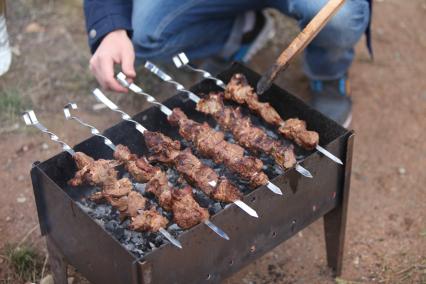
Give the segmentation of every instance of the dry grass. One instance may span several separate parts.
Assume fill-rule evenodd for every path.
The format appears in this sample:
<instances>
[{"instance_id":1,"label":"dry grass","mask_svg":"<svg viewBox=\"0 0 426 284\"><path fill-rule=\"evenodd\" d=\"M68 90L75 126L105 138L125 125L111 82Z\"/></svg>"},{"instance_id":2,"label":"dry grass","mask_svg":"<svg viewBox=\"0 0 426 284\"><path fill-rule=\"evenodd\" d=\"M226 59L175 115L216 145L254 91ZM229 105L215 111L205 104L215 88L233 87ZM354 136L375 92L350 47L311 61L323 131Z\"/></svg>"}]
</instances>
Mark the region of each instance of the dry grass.
<instances>
[{"instance_id":1,"label":"dry grass","mask_svg":"<svg viewBox=\"0 0 426 284\"><path fill-rule=\"evenodd\" d=\"M0 283L16 283L16 281L31 282L36 282L40 280L43 268L43 259L36 249L30 245L23 244L21 245L17 245L7 244L4 249L4 254L0 256L5 260L9 267L9 272L4 279L0 279Z\"/></svg>"}]
</instances>

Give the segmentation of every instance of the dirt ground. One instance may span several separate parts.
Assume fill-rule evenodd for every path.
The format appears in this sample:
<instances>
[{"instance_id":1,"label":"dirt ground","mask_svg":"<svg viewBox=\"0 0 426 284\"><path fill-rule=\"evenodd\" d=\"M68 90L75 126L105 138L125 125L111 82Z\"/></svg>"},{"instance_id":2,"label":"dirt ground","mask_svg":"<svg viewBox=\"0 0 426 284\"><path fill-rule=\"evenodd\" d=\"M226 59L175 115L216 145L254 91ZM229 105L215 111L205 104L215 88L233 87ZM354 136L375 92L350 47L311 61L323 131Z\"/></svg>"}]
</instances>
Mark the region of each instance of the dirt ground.
<instances>
[{"instance_id":1,"label":"dirt ground","mask_svg":"<svg viewBox=\"0 0 426 284\"><path fill-rule=\"evenodd\" d=\"M317 222L225 281L226 284L251 283L426 283L426 133L426 32L426 0L401 1L395 0L375 1L373 30L375 57L374 63L369 58L362 40L357 47L357 57L350 72L354 110L354 128L356 132L352 181L347 228L343 275L335 280L326 266L322 221ZM105 111L92 112L93 99L87 95L96 84L87 67L90 56L86 43L81 1L16 0L9 1L8 24L14 55L13 65L9 73L0 78L0 180L1 184L0 213L0 283L21 283L11 268L4 251L6 246L26 243L35 246L43 261L46 256L44 241L40 235L29 173L32 161L45 159L57 153L59 149L38 132L23 126L18 115L22 109L31 107L38 113L38 118L72 145L90 136L87 132L62 119L62 106L71 100L76 101L82 108L81 115L103 129L117 122L118 118ZM251 68L262 72L296 32L294 23L279 16L279 36L252 61ZM296 62L277 82L282 86L303 97L307 82L300 69L300 62ZM138 100L122 94L115 97L130 113L136 113L146 106ZM148 90L158 90L157 81L142 71L140 75ZM87 283L78 273L73 273L74 283ZM190 82L195 78L179 75L181 79ZM43 274L48 275L48 266Z\"/></svg>"}]
</instances>

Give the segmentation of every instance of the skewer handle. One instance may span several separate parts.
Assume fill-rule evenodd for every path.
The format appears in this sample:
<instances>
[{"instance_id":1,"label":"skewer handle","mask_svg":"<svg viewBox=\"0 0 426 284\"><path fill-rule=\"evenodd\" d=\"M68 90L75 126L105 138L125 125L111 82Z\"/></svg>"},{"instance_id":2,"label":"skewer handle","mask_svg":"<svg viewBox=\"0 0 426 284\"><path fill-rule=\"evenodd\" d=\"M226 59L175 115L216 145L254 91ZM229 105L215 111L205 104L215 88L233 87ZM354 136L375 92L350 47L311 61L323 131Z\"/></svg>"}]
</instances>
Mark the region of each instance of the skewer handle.
<instances>
[{"instance_id":1,"label":"skewer handle","mask_svg":"<svg viewBox=\"0 0 426 284\"><path fill-rule=\"evenodd\" d=\"M173 112L169 108L155 99L154 97L143 91L144 90L137 85L133 83L128 83L126 79L127 79L126 75L124 73L120 72L119 72L116 77L119 82L123 87L127 88L133 92L133 93L144 96L149 103L154 104L160 107L160 109L166 116L170 116Z\"/></svg>"},{"instance_id":2,"label":"skewer handle","mask_svg":"<svg viewBox=\"0 0 426 284\"><path fill-rule=\"evenodd\" d=\"M28 110L23 113L22 116L26 124L26 125L30 125L35 127L40 130L40 131L49 135L51 140L61 145L61 146L63 150L68 152L69 154L73 156L75 155L75 151L67 144L61 140L60 140L58 136L52 132L49 131L44 125L39 122L33 110Z\"/></svg>"},{"instance_id":3,"label":"skewer handle","mask_svg":"<svg viewBox=\"0 0 426 284\"><path fill-rule=\"evenodd\" d=\"M261 78L257 85L257 94L263 94L272 84L272 83L279 73L287 68L291 60L292 60L308 45L327 23L338 10L344 4L345 0L329 0L325 5L300 33L282 53L275 62Z\"/></svg>"},{"instance_id":4,"label":"skewer handle","mask_svg":"<svg viewBox=\"0 0 426 284\"><path fill-rule=\"evenodd\" d=\"M195 68L189 64L189 60L186 55L186 54L182 52L177 55L173 57L173 61L176 67L178 68L185 67L189 69L194 72L201 73L204 78L209 79L215 81L216 85L217 85L222 88L225 89L226 87L225 83L221 80L217 78L212 76L211 73L201 69Z\"/></svg>"},{"instance_id":5,"label":"skewer handle","mask_svg":"<svg viewBox=\"0 0 426 284\"><path fill-rule=\"evenodd\" d=\"M164 81L174 85L177 91L183 92L187 94L190 100L191 100L196 103L200 102L200 97L188 90L181 84L173 80L172 77L167 74L157 66L151 62L150 61L146 61L145 66L145 68L149 70L151 72L156 75Z\"/></svg>"},{"instance_id":6,"label":"skewer handle","mask_svg":"<svg viewBox=\"0 0 426 284\"><path fill-rule=\"evenodd\" d=\"M100 137L104 140L104 144L114 151L116 150L116 148L114 144L110 139L105 136L101 134L99 130L93 126L83 121L78 117L71 114L71 109L75 110L78 109L77 103L71 102L64 106L63 111L66 119L69 120L73 120L77 121L80 125L84 126L90 129L91 133L96 136Z\"/></svg>"}]
</instances>

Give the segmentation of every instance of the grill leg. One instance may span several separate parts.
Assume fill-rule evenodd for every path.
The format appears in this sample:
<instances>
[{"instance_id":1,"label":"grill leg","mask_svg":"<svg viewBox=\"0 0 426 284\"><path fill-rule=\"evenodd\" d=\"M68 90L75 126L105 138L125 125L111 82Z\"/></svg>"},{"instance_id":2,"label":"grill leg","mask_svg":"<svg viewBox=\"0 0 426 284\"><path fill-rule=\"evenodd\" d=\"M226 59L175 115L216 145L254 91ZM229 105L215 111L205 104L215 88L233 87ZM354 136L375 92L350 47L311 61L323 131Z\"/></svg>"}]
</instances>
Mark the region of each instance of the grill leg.
<instances>
[{"instance_id":1,"label":"grill leg","mask_svg":"<svg viewBox=\"0 0 426 284\"><path fill-rule=\"evenodd\" d=\"M343 254L345 234L345 225L346 221L342 214L343 208L337 208L324 216L324 223L325 237L327 257L327 262L329 267L333 270L333 274L335 277L341 275L342 268Z\"/></svg>"},{"instance_id":2,"label":"grill leg","mask_svg":"<svg viewBox=\"0 0 426 284\"><path fill-rule=\"evenodd\" d=\"M67 263L64 258L64 257L52 239L47 235L46 240L47 247L49 255L49 262L52 273L53 278L55 284L66 284L68 283L67 278Z\"/></svg>"},{"instance_id":3,"label":"grill leg","mask_svg":"<svg viewBox=\"0 0 426 284\"><path fill-rule=\"evenodd\" d=\"M333 270L334 276L340 276L342 272L342 267L344 246L347 214L347 210L349 198L350 181L352 160L352 153L354 136L353 134L348 137L346 153L344 176L342 191L339 199L336 208L324 215L324 225L327 259L328 266Z\"/></svg>"}]
</instances>

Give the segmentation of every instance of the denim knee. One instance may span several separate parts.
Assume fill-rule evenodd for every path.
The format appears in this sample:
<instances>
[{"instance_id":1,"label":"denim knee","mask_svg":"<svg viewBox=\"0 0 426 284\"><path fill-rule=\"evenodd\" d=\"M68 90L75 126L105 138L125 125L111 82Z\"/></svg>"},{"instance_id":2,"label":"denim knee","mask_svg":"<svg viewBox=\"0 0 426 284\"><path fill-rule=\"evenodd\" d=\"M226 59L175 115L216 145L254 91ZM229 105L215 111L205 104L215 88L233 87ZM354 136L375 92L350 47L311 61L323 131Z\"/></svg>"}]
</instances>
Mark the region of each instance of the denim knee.
<instances>
[{"instance_id":1,"label":"denim knee","mask_svg":"<svg viewBox=\"0 0 426 284\"><path fill-rule=\"evenodd\" d=\"M370 14L368 1L363 0L349 0L336 14L318 35L313 42L314 45L324 47L340 48L345 49L353 47L358 41L365 31L369 21ZM308 4L304 17L308 17L307 22L314 17L321 7L314 4Z\"/></svg>"},{"instance_id":2,"label":"denim knee","mask_svg":"<svg viewBox=\"0 0 426 284\"><path fill-rule=\"evenodd\" d=\"M134 6L132 21L133 33L132 40L135 46L138 56L142 56L146 58L150 58L154 56L161 56L161 50L163 50L167 42L168 37L172 35L167 36L163 29L160 29L163 20L168 17L171 9L170 7L165 6L164 1L137 0L141 2Z\"/></svg>"}]
</instances>

